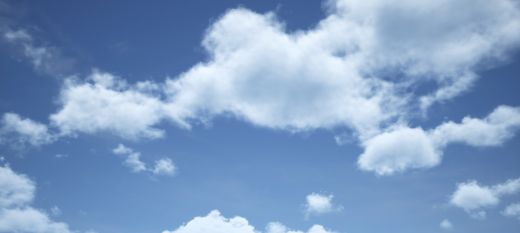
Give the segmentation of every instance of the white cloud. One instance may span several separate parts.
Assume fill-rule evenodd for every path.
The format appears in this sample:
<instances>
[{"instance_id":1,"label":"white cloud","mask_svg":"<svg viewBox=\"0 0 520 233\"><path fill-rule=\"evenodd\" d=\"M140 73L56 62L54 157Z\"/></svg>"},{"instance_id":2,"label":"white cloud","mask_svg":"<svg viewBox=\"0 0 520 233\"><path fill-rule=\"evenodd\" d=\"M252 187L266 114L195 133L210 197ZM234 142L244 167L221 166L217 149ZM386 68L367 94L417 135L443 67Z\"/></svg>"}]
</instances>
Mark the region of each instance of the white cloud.
<instances>
[{"instance_id":1,"label":"white cloud","mask_svg":"<svg viewBox=\"0 0 520 233\"><path fill-rule=\"evenodd\" d=\"M50 219L45 213L39 210L29 207L24 208L19 208L3 209L0 213L0 232L13 232L36 233L72 233L67 224L60 222L55 222Z\"/></svg>"},{"instance_id":2,"label":"white cloud","mask_svg":"<svg viewBox=\"0 0 520 233\"><path fill-rule=\"evenodd\" d=\"M161 233L232 233L262 233L249 224L248 220L242 217L224 218L218 210L213 210L206 216L194 218L185 224L172 231L165 230ZM302 231L293 231L281 224L276 222L268 224L266 231L266 233L305 233ZM314 225L306 233L334 233L327 230L319 225Z\"/></svg>"},{"instance_id":3,"label":"white cloud","mask_svg":"<svg viewBox=\"0 0 520 233\"><path fill-rule=\"evenodd\" d=\"M361 169L374 172L380 175L390 175L396 173L405 171L409 169L430 168L440 164L443 154L443 150L450 144L458 143L481 147L501 145L514 136L520 127L520 107L500 106L483 119L467 117L464 118L461 123L449 122L445 122L433 129L426 131L421 128L411 128L407 126L395 126L387 131L366 140L362 144L365 149L358 159L358 164Z\"/></svg>"},{"instance_id":4,"label":"white cloud","mask_svg":"<svg viewBox=\"0 0 520 233\"><path fill-rule=\"evenodd\" d=\"M17 174L8 167L0 166L0 208L4 208L13 207L23 206L28 204L34 199L35 186L33 182L25 176Z\"/></svg>"},{"instance_id":5,"label":"white cloud","mask_svg":"<svg viewBox=\"0 0 520 233\"><path fill-rule=\"evenodd\" d=\"M84 81L71 78L65 82L60 97L60 108L50 116L51 126L59 130L61 137L79 134L110 133L129 140L162 138L165 132L158 126L166 120L179 126L187 129L193 124L206 122L217 116L231 116L259 126L290 131L304 131L316 129L338 129L350 131L366 149L358 161L359 167L385 176L413 168L429 168L441 163L443 149L450 143L463 143L475 146L497 146L512 137L520 125L518 109L505 106L499 107L485 119L466 118L460 123L447 122L432 130L406 126L418 109L426 110L432 104L450 99L469 89L478 77L477 72L501 63L520 43L520 10L513 0L498 0L492 3L482 0L451 1L447 0L421 2L401 0L390 3L382 0L353 1L341 0L329 0L327 16L310 29L288 32L274 13L259 14L243 8L229 10L209 27L202 42L209 57L173 79L167 79L164 83L144 82L130 84L112 74L95 71ZM23 32L13 33L10 37L22 40L25 36ZM138 156L132 156L133 163L140 161ZM406 144L395 138L403 136Z\"/></svg>"},{"instance_id":6,"label":"white cloud","mask_svg":"<svg viewBox=\"0 0 520 233\"><path fill-rule=\"evenodd\" d=\"M155 161L155 166L152 168L148 168L145 162L141 161L141 153L137 152L130 148L120 143L117 147L112 150L113 153L117 155L122 155L126 157L123 163L126 166L131 169L132 172L136 173L145 172L149 172L155 175L166 175L171 176L175 174L176 167L172 161L168 158L162 158Z\"/></svg>"},{"instance_id":7,"label":"white cloud","mask_svg":"<svg viewBox=\"0 0 520 233\"><path fill-rule=\"evenodd\" d=\"M50 116L52 125L57 127L63 135L73 135L78 132L91 134L101 132L106 132L113 133L127 139L150 138L159 138L163 136L163 131L152 126L158 123L163 117L162 104L160 100L150 94L139 91L136 87L130 86L121 79L110 74L94 71L88 78L87 82L81 83L70 79L66 81L65 85L60 96L60 100L63 106L58 112Z\"/></svg>"},{"instance_id":8,"label":"white cloud","mask_svg":"<svg viewBox=\"0 0 520 233\"><path fill-rule=\"evenodd\" d=\"M477 76L475 71L501 62L520 41L520 11L512 0L500 0L491 4L482 0L416 2L405 0L390 3L381 0L355 1L336 0L328 2L327 16L309 30L287 32L282 21L272 13L260 14L241 8L230 10L212 24L205 35L202 44L210 56L208 60L197 64L174 79L169 79L163 84L149 82L134 86L113 84L120 82L110 75L95 72L86 83L73 82L66 85L61 97L63 108L51 117L56 125L66 133L80 132L87 133L107 131L126 138L155 138L163 135L162 131L154 127L165 118L187 127L194 121L206 121L218 115L233 116L264 127L294 131L342 127L351 129L363 139L376 135L384 126L409 117L410 110L422 106L425 110L430 104L452 98L470 87ZM164 98L142 91L139 86L153 87ZM417 92L424 85L433 86L427 94Z\"/></svg>"},{"instance_id":9,"label":"white cloud","mask_svg":"<svg viewBox=\"0 0 520 233\"><path fill-rule=\"evenodd\" d=\"M35 185L32 181L25 176L16 173L8 167L0 166L0 232L13 232L36 233L72 233L67 224L51 220L47 214L39 210L32 207L31 203L34 197Z\"/></svg>"},{"instance_id":10,"label":"white cloud","mask_svg":"<svg viewBox=\"0 0 520 233\"><path fill-rule=\"evenodd\" d=\"M517 218L518 219L520 220L520 203L514 203L509 205L503 210L502 214L504 215L504 216Z\"/></svg>"},{"instance_id":11,"label":"white cloud","mask_svg":"<svg viewBox=\"0 0 520 233\"><path fill-rule=\"evenodd\" d=\"M440 228L444 230L452 230L453 228L453 224L451 223L452 222L446 219L445 219L443 220L442 220L440 224Z\"/></svg>"},{"instance_id":12,"label":"white cloud","mask_svg":"<svg viewBox=\"0 0 520 233\"><path fill-rule=\"evenodd\" d=\"M70 71L74 65L74 61L71 59L64 56L58 48L38 43L34 36L25 29L18 28L14 29L6 27L0 27L1 38L15 48L20 51L22 57L30 62L35 70L42 73L53 76L61 77L70 73Z\"/></svg>"},{"instance_id":13,"label":"white cloud","mask_svg":"<svg viewBox=\"0 0 520 233\"><path fill-rule=\"evenodd\" d=\"M176 170L176 168L171 159L167 158L163 158L156 161L155 160L155 165L152 171L153 174L158 175L174 175Z\"/></svg>"},{"instance_id":14,"label":"white cloud","mask_svg":"<svg viewBox=\"0 0 520 233\"><path fill-rule=\"evenodd\" d=\"M332 203L333 195L327 195L316 193L312 193L306 196L305 213L307 217L311 215L319 215L336 211L341 211L343 207L339 206L336 206Z\"/></svg>"},{"instance_id":15,"label":"white cloud","mask_svg":"<svg viewBox=\"0 0 520 233\"><path fill-rule=\"evenodd\" d=\"M515 194L520 192L520 178L509 180L503 183L492 186L484 186L479 184L475 181L470 181L458 184L456 191L451 195L450 203L455 206L464 209L471 216L478 219L486 218L485 208L493 207L499 204L500 200L503 196Z\"/></svg>"},{"instance_id":16,"label":"white cloud","mask_svg":"<svg viewBox=\"0 0 520 233\"><path fill-rule=\"evenodd\" d=\"M441 147L442 147L450 143L461 143L479 147L488 146L495 146L503 144L507 140L513 137L520 127L520 108L507 106L499 106L491 113L483 119L468 117L463 118L461 123L448 122L444 123L436 128L431 132L434 143Z\"/></svg>"},{"instance_id":17,"label":"white cloud","mask_svg":"<svg viewBox=\"0 0 520 233\"><path fill-rule=\"evenodd\" d=\"M0 124L0 143L4 144L8 144L16 148L22 148L28 146L40 146L46 144L52 143L56 138L50 133L48 128L46 125L33 121L29 119L23 119L18 115L14 113L5 113L2 118Z\"/></svg>"},{"instance_id":18,"label":"white cloud","mask_svg":"<svg viewBox=\"0 0 520 233\"><path fill-rule=\"evenodd\" d=\"M379 175L389 175L409 169L418 168L429 168L438 165L441 160L441 156L431 141L426 132L419 128L400 127L389 132L383 133L368 140L364 143L365 151L359 156L358 163L359 167L363 170L372 171Z\"/></svg>"}]
</instances>

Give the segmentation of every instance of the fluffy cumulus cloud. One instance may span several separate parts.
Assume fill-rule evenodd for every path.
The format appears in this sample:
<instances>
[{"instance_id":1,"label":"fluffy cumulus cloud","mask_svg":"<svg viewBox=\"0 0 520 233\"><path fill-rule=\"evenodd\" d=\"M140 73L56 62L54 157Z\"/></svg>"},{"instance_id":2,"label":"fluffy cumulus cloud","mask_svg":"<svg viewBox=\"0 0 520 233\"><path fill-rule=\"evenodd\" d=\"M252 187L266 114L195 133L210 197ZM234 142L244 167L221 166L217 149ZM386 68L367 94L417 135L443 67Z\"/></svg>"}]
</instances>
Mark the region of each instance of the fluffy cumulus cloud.
<instances>
[{"instance_id":1,"label":"fluffy cumulus cloud","mask_svg":"<svg viewBox=\"0 0 520 233\"><path fill-rule=\"evenodd\" d=\"M516 194L520 192L520 178L508 180L503 183L492 186L487 186L481 185L475 181L470 181L458 184L456 191L451 196L450 204L463 209L471 216L478 219L482 219L486 218L486 213L485 208L493 207L499 204L502 197L508 195Z\"/></svg>"},{"instance_id":2,"label":"fluffy cumulus cloud","mask_svg":"<svg viewBox=\"0 0 520 233\"><path fill-rule=\"evenodd\" d=\"M109 75L94 73L86 83L68 82L61 96L63 107L50 118L66 133L109 131L128 138L162 136L162 131L153 127L164 118L186 126L193 121L205 121L217 115L230 115L256 125L295 131L323 128L344 127L351 129L362 138L373 136L385 125L407 116L407 110L451 98L470 87L476 76L476 67L485 61L499 61L505 58L510 50L518 45L520 34L520 15L517 5L509 0L500 0L493 4L483 1L447 1L417 2L406 0L390 3L378 0L361 1L329 0L327 16L310 30L289 32L284 28L284 23L272 13L260 14L242 8L230 10L209 27L202 43L209 55L209 60L197 64L174 79L153 86L161 90L161 97L142 91L135 85L124 85ZM427 93L399 94L422 85L430 86L434 89Z\"/></svg>"},{"instance_id":3,"label":"fluffy cumulus cloud","mask_svg":"<svg viewBox=\"0 0 520 233\"><path fill-rule=\"evenodd\" d=\"M242 217L225 218L217 209L210 212L207 216L193 218L192 220L172 231L165 230L161 233L262 233L259 231L249 224L248 220ZM322 225L314 225L307 231L294 231L289 229L280 223L274 222L267 225L265 233L333 233L332 231L328 231Z\"/></svg>"},{"instance_id":4,"label":"fluffy cumulus cloud","mask_svg":"<svg viewBox=\"0 0 520 233\"><path fill-rule=\"evenodd\" d=\"M67 224L60 222L53 221L46 213L32 207L31 203L34 197L35 188L35 184L25 176L16 173L8 167L0 166L0 232L13 232L36 233L72 233Z\"/></svg>"},{"instance_id":5,"label":"fluffy cumulus cloud","mask_svg":"<svg viewBox=\"0 0 520 233\"><path fill-rule=\"evenodd\" d=\"M296 132L317 129L337 129L351 133L365 149L358 162L360 168L386 176L412 168L429 168L441 163L443 147L451 143L463 143L475 146L499 145L514 135L519 124L518 109L504 106L497 109L485 119L466 118L460 123L447 122L432 130L406 126L408 121L419 110L426 114L430 105L454 98L470 88L478 77L479 71L501 63L520 45L520 10L517 2L512 0L496 0L492 4L484 0L395 1L391 3L381 0L328 0L326 17L308 30L288 31L281 20L272 12L261 14L242 8L228 10L208 28L202 42L208 58L175 77L159 83L147 81L130 84L112 74L95 71L83 81L73 77L66 81L59 97L60 107L50 118L51 124L63 137L80 134L110 133L126 139L161 138L166 133L158 126L165 121L183 128L199 123L204 123L218 116L230 116L259 126ZM12 38L24 39L23 32L13 33ZM157 165L164 168L164 161Z\"/></svg>"},{"instance_id":6,"label":"fluffy cumulus cloud","mask_svg":"<svg viewBox=\"0 0 520 233\"><path fill-rule=\"evenodd\" d=\"M164 175L171 176L175 174L176 168L174 164L171 159L167 158L163 158L155 161L154 167L148 167L145 162L141 161L141 153L137 152L130 148L122 144L120 144L111 151L117 155L127 156L126 157L123 163L126 166L133 172L136 173L145 172L149 172L155 175Z\"/></svg>"},{"instance_id":7,"label":"fluffy cumulus cloud","mask_svg":"<svg viewBox=\"0 0 520 233\"><path fill-rule=\"evenodd\" d=\"M513 137L520 127L520 107L500 106L483 119L468 117L463 118L460 123L451 122L445 122L433 129L429 130L425 130L421 128L411 128L407 126L398 126L390 128L386 131L363 142L363 145L365 149L358 159L358 164L361 169L374 172L380 175L389 175L410 169L425 168L429 168L437 165L441 162L444 148L450 144L457 143L480 147L501 145L509 139Z\"/></svg>"},{"instance_id":8,"label":"fluffy cumulus cloud","mask_svg":"<svg viewBox=\"0 0 520 233\"><path fill-rule=\"evenodd\" d=\"M327 195L316 193L312 193L306 196L305 213L307 217L311 215L319 215L323 214L337 211L341 211L343 209L341 206L337 206L333 204L332 199L333 201L333 195Z\"/></svg>"},{"instance_id":9,"label":"fluffy cumulus cloud","mask_svg":"<svg viewBox=\"0 0 520 233\"><path fill-rule=\"evenodd\" d=\"M45 124L39 123L29 119L25 119L14 113L5 113L1 119L0 124L0 144L8 144L11 146L18 148L29 146L39 146L53 142L56 139Z\"/></svg>"},{"instance_id":10,"label":"fluffy cumulus cloud","mask_svg":"<svg viewBox=\"0 0 520 233\"><path fill-rule=\"evenodd\" d=\"M89 133L108 132L113 133L127 139L150 138L158 138L163 136L163 131L152 126L156 124L163 118L164 114L162 102L148 92L146 83L137 84L134 86L130 86L123 80L110 74L94 71L88 78L87 82L78 82L73 79L67 80L60 95L60 100L62 107L58 112L50 116L52 125L58 128L63 135L69 135L77 133Z\"/></svg>"}]
</instances>

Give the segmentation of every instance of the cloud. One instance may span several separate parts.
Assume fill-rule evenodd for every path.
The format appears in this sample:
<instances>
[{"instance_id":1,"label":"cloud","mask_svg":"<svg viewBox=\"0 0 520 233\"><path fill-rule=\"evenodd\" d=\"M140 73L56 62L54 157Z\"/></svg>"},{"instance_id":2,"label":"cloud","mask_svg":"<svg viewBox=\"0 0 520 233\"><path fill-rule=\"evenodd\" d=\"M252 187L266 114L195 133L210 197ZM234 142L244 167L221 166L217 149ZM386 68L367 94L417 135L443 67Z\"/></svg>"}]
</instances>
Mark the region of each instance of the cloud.
<instances>
[{"instance_id":1,"label":"cloud","mask_svg":"<svg viewBox=\"0 0 520 233\"><path fill-rule=\"evenodd\" d=\"M70 74L75 62L71 59L64 56L58 48L38 43L32 34L27 30L22 28L4 25L0 25L0 38L16 50L20 52L20 56L29 61L37 72L48 75L58 77L63 77Z\"/></svg>"},{"instance_id":2,"label":"cloud","mask_svg":"<svg viewBox=\"0 0 520 233\"><path fill-rule=\"evenodd\" d=\"M483 119L468 117L463 118L460 123L451 122L445 122L433 129L427 131L421 128L411 128L407 126L395 126L387 131L366 140L362 144L364 148L364 152L358 157L358 165L361 170L372 171L379 175L390 175L411 169L430 168L435 166L441 163L444 149L450 144L465 144L478 147L497 146L502 144L513 137L520 127L520 107L500 106Z\"/></svg>"},{"instance_id":3,"label":"cloud","mask_svg":"<svg viewBox=\"0 0 520 233\"><path fill-rule=\"evenodd\" d=\"M440 224L440 228L443 230L452 230L453 228L453 224L451 223L452 222L446 219L445 219L443 220L442 220Z\"/></svg>"},{"instance_id":4,"label":"cloud","mask_svg":"<svg viewBox=\"0 0 520 233\"><path fill-rule=\"evenodd\" d=\"M113 74L95 71L84 80L70 78L65 81L59 99L59 109L50 116L50 127L56 128L61 136L73 136L79 134L109 133L130 140L163 138L166 132L158 125L168 122L182 128L189 128L195 124L208 122L218 116L231 117L262 127L297 132L319 129L339 130L351 133L365 149L358 161L359 168L383 175L389 175L409 169L429 168L441 163L443 150L448 144L462 143L474 146L497 146L513 136L519 125L518 109L506 106L499 107L485 119L464 118L461 123L447 122L431 130L408 126L409 120L417 116L417 109L426 113L430 105L451 99L468 90L478 78L478 72L501 64L520 44L520 11L517 3L511 0L498 0L492 4L483 0L417 2L405 0L390 3L381 0L353 1L331 0L327 2L326 17L309 30L288 31L281 20L272 12L261 14L243 8L231 9L210 25L203 38L202 45L208 54L208 58L175 77L158 83L147 81L130 84ZM11 37L20 40L28 36L22 32L12 32ZM405 137L406 145L396 137ZM133 155L133 161L138 162L139 158Z\"/></svg>"},{"instance_id":5,"label":"cloud","mask_svg":"<svg viewBox=\"0 0 520 233\"><path fill-rule=\"evenodd\" d=\"M307 217L311 215L319 215L337 211L341 211L343 208L340 206L336 206L332 203L333 195L325 195L316 193L312 193L306 196L305 213Z\"/></svg>"},{"instance_id":6,"label":"cloud","mask_svg":"<svg viewBox=\"0 0 520 233\"><path fill-rule=\"evenodd\" d=\"M464 209L471 216L478 219L482 219L486 218L485 208L493 207L499 204L500 200L503 196L515 194L520 192L520 178L515 179L510 179L503 183L492 186L485 186L481 185L475 181L470 181L458 184L455 192L451 196L450 203L454 206Z\"/></svg>"},{"instance_id":7,"label":"cloud","mask_svg":"<svg viewBox=\"0 0 520 233\"><path fill-rule=\"evenodd\" d=\"M60 95L60 100L62 107L58 112L50 116L51 124L59 129L62 135L73 135L77 133L83 133L92 134L102 132L107 132L112 133L127 139L152 138L161 138L165 132L152 126L156 124L164 117L163 105L161 101L150 94L140 91L139 85L134 86L130 86L123 80L110 74L95 71L87 78L88 82L77 82L71 79L67 80Z\"/></svg>"},{"instance_id":8,"label":"cloud","mask_svg":"<svg viewBox=\"0 0 520 233\"><path fill-rule=\"evenodd\" d=\"M379 175L390 175L398 172L402 172L409 169L420 168L429 168L438 165L441 160L441 156L426 133L420 128L416 128L400 127L389 132L385 132L370 139L364 143L365 151L358 157L358 165L361 170L373 171Z\"/></svg>"},{"instance_id":9,"label":"cloud","mask_svg":"<svg viewBox=\"0 0 520 233\"><path fill-rule=\"evenodd\" d=\"M206 216L194 218L185 224L172 231L165 230L161 233L209 233L207 232L216 233L261 233L249 224L248 220L242 217L224 218L218 210L213 210ZM302 231L295 231L289 230L283 225L279 223L269 223L265 233L305 233ZM327 230L319 225L314 225L306 233L334 233Z\"/></svg>"},{"instance_id":10,"label":"cloud","mask_svg":"<svg viewBox=\"0 0 520 233\"><path fill-rule=\"evenodd\" d=\"M176 168L171 159L167 158L162 158L164 159L160 159L155 162L155 165L152 171L153 174L158 175L172 175L175 173L176 169Z\"/></svg>"},{"instance_id":11,"label":"cloud","mask_svg":"<svg viewBox=\"0 0 520 233\"><path fill-rule=\"evenodd\" d=\"M494 146L500 145L514 136L520 127L520 108L507 106L499 106L484 119L480 119L469 117L463 118L461 123L448 122L444 123L431 132L434 143L441 147L443 147L451 143L459 143L477 147Z\"/></svg>"},{"instance_id":12,"label":"cloud","mask_svg":"<svg viewBox=\"0 0 520 233\"><path fill-rule=\"evenodd\" d=\"M5 113L2 118L0 124L0 144L8 144L13 147L18 148L23 148L27 146L34 146L36 147L54 142L55 138L46 125L33 121L29 119L24 119L18 115L14 113Z\"/></svg>"},{"instance_id":13,"label":"cloud","mask_svg":"<svg viewBox=\"0 0 520 233\"><path fill-rule=\"evenodd\" d=\"M431 104L452 98L469 88L477 77L476 71L500 63L520 43L520 12L514 1L504 0L491 4L486 1L439 1L418 3L406 0L389 3L379 0L370 0L365 2L337 0L328 2L327 16L310 29L288 32L274 13L261 14L242 8L229 10L209 27L202 42L209 57L178 76L163 83L153 83L163 98L139 91L137 85L129 86L122 85L108 74L95 73L84 83L67 83L61 97L63 107L51 117L56 125L68 133L78 132L89 133L107 131L126 138L158 138L164 132L154 127L162 120L166 119L187 127L194 122L205 122L216 116L232 116L263 127L293 131L302 131L315 129L349 128L363 140L380 133L382 127L408 118L414 108L426 108Z\"/></svg>"},{"instance_id":14,"label":"cloud","mask_svg":"<svg viewBox=\"0 0 520 233\"><path fill-rule=\"evenodd\" d=\"M24 175L17 174L8 167L4 166L0 166L0 232L14 232L37 233L72 233L67 224L51 220L47 214L39 210L32 207L31 203L34 197L35 187L34 182L29 179Z\"/></svg>"},{"instance_id":15,"label":"cloud","mask_svg":"<svg viewBox=\"0 0 520 233\"><path fill-rule=\"evenodd\" d=\"M0 207L2 208L23 206L30 203L34 199L35 185L30 179L29 180L26 176L17 174L8 167L0 166Z\"/></svg>"},{"instance_id":16,"label":"cloud","mask_svg":"<svg viewBox=\"0 0 520 233\"><path fill-rule=\"evenodd\" d=\"M502 211L503 216L512 217L516 218L520 220L520 203L514 203L509 205Z\"/></svg>"},{"instance_id":17,"label":"cloud","mask_svg":"<svg viewBox=\"0 0 520 233\"><path fill-rule=\"evenodd\" d=\"M155 175L163 175L172 176L175 174L176 168L173 162L168 158L163 158L155 161L154 167L148 168L145 162L141 161L141 154L126 146L120 143L117 147L112 150L113 153L117 155L122 155L126 157L123 163L126 166L131 169L132 172L136 173L145 172L149 172Z\"/></svg>"}]
</instances>

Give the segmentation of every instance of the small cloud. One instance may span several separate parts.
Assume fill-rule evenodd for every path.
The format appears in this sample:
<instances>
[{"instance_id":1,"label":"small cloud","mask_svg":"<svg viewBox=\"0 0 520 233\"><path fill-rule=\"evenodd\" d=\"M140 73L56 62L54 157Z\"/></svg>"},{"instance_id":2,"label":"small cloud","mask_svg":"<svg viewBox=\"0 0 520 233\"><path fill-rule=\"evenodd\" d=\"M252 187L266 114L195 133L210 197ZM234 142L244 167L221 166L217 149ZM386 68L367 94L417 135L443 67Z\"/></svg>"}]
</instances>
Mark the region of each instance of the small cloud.
<instances>
[{"instance_id":1,"label":"small cloud","mask_svg":"<svg viewBox=\"0 0 520 233\"><path fill-rule=\"evenodd\" d=\"M453 224L447 219L443 219L445 220L442 220L440 224L440 228L444 230L452 230L453 228Z\"/></svg>"},{"instance_id":2,"label":"small cloud","mask_svg":"<svg viewBox=\"0 0 520 233\"><path fill-rule=\"evenodd\" d=\"M57 154L56 153L55 158L59 159L68 157L68 155L66 154Z\"/></svg>"},{"instance_id":3,"label":"small cloud","mask_svg":"<svg viewBox=\"0 0 520 233\"><path fill-rule=\"evenodd\" d=\"M146 163L141 160L141 153L137 152L130 148L122 144L118 144L118 146L112 150L113 154L126 156L126 157L123 163L126 166L133 172L136 173L145 172L149 172L154 175L166 175L171 176L175 174L176 168L174 164L171 159L167 158L163 158L155 161L155 167L149 168Z\"/></svg>"},{"instance_id":4,"label":"small cloud","mask_svg":"<svg viewBox=\"0 0 520 233\"><path fill-rule=\"evenodd\" d=\"M172 161L168 158L164 158L159 160L158 159L155 163L155 166L152 171L153 174L158 175L174 175L176 168Z\"/></svg>"},{"instance_id":5,"label":"small cloud","mask_svg":"<svg viewBox=\"0 0 520 233\"><path fill-rule=\"evenodd\" d=\"M520 203L514 203L509 205L502 211L503 216L512 217L516 218L520 220Z\"/></svg>"},{"instance_id":6,"label":"small cloud","mask_svg":"<svg viewBox=\"0 0 520 233\"><path fill-rule=\"evenodd\" d=\"M306 217L309 217L311 215L320 215L328 213L338 211L340 211L344 208L341 206L336 206L332 203L333 195L325 195L316 193L312 193L306 196L305 213Z\"/></svg>"},{"instance_id":7,"label":"small cloud","mask_svg":"<svg viewBox=\"0 0 520 233\"><path fill-rule=\"evenodd\" d=\"M29 146L37 147L48 144L52 143L56 140L56 136L51 133L46 125L32 120L31 119L23 118L17 114L13 113L5 113L0 120L0 144L7 144L16 149L23 149Z\"/></svg>"},{"instance_id":8,"label":"small cloud","mask_svg":"<svg viewBox=\"0 0 520 233\"><path fill-rule=\"evenodd\" d=\"M62 213L61 209L59 208L60 207L54 206L50 209L50 213L54 216L60 216Z\"/></svg>"}]
</instances>

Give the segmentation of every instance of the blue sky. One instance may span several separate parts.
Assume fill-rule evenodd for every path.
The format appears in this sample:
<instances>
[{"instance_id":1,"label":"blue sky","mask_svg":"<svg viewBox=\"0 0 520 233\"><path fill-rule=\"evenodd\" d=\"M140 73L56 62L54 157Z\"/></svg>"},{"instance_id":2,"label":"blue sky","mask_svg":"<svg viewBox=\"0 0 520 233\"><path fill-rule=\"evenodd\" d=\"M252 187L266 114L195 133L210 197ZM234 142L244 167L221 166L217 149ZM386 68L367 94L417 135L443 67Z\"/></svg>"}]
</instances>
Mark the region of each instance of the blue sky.
<instances>
[{"instance_id":1,"label":"blue sky","mask_svg":"<svg viewBox=\"0 0 520 233\"><path fill-rule=\"evenodd\" d=\"M520 229L520 137L520 101L519 88L520 5L514 0L396 1L391 4L381 0L277 1L108 1L5 1L0 1L0 232L49 233L314 233L433 232L515 233Z\"/></svg>"}]
</instances>

